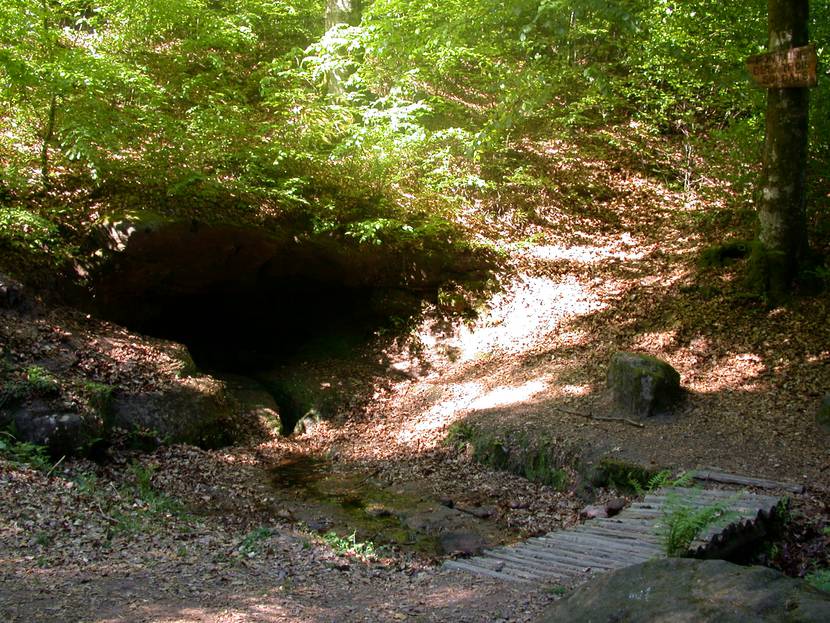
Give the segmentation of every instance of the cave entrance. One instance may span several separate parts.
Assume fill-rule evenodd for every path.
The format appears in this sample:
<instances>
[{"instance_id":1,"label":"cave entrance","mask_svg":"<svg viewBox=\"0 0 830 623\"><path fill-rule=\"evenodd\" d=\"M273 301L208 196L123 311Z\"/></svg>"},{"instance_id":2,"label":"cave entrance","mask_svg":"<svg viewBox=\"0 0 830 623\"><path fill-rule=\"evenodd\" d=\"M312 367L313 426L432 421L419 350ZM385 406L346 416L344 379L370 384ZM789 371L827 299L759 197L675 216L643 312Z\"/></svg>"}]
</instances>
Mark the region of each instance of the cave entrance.
<instances>
[{"instance_id":1,"label":"cave entrance","mask_svg":"<svg viewBox=\"0 0 830 623\"><path fill-rule=\"evenodd\" d=\"M250 291L231 287L212 286L200 292L183 295L148 296L140 303L145 312L127 325L143 333L179 342L187 346L197 366L209 372L251 375L300 358L346 357L356 348L368 341L377 330L389 323L389 315L375 305L384 296L377 288L354 288L307 279L290 279Z\"/></svg>"},{"instance_id":2,"label":"cave entrance","mask_svg":"<svg viewBox=\"0 0 830 623\"><path fill-rule=\"evenodd\" d=\"M416 249L405 250L385 245L369 246L327 235L312 237L298 235L293 228L237 226L181 221L147 214L113 221L105 232L112 251L91 275L92 308L97 314L141 333L179 342L186 345L199 369L227 379L235 374L260 382L288 415L286 429L311 409L318 409L318 396L309 396L311 364L333 359L346 360L346 368L357 363L352 356L380 329L416 314L425 298L433 298L449 271L449 256ZM290 376L298 370L307 377L300 382ZM350 386L343 391L358 391Z\"/></svg>"}]
</instances>

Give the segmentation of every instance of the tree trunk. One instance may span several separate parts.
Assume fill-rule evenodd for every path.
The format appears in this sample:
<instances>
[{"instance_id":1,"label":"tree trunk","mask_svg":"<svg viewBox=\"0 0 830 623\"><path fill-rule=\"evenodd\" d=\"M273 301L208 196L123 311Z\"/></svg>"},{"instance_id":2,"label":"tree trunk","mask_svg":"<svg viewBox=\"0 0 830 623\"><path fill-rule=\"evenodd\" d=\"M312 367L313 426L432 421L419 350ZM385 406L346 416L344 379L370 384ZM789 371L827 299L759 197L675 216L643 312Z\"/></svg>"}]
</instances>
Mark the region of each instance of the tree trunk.
<instances>
[{"instance_id":1,"label":"tree trunk","mask_svg":"<svg viewBox=\"0 0 830 623\"><path fill-rule=\"evenodd\" d=\"M327 0L325 20L326 18L326 28L329 29L339 24L345 24L355 26L360 23L362 8L362 2L359 0Z\"/></svg>"},{"instance_id":2,"label":"tree trunk","mask_svg":"<svg viewBox=\"0 0 830 623\"><path fill-rule=\"evenodd\" d=\"M51 178L49 156L49 147L54 137L56 121L57 107L57 97L54 93L50 99L47 122L43 132L41 150L41 162L40 160L42 187L45 192L51 189Z\"/></svg>"},{"instance_id":3,"label":"tree trunk","mask_svg":"<svg viewBox=\"0 0 830 623\"><path fill-rule=\"evenodd\" d=\"M339 25L348 25L355 26L359 24L362 16L362 0L326 0L325 26L327 30ZM343 84L348 76L343 69L337 68L328 72L326 80L328 93L332 95L342 95L344 91Z\"/></svg>"},{"instance_id":4,"label":"tree trunk","mask_svg":"<svg viewBox=\"0 0 830 623\"><path fill-rule=\"evenodd\" d=\"M783 299L790 291L807 248L805 206L806 168L808 136L809 93L807 88L774 88L768 89L763 173L759 211L760 229L756 261L760 259L765 289L773 301ZM808 24L808 0L768 0L769 40L769 52L776 52L806 45L809 41Z\"/></svg>"}]
</instances>

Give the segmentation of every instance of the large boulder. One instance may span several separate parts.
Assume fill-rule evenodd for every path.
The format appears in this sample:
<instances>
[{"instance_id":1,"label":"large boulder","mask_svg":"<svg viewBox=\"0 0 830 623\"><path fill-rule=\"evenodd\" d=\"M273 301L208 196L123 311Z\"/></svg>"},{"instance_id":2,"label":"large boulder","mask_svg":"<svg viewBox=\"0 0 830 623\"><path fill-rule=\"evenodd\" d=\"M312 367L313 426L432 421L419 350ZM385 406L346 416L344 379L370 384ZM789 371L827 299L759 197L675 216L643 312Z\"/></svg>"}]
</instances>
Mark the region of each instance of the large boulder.
<instances>
[{"instance_id":1,"label":"large boulder","mask_svg":"<svg viewBox=\"0 0 830 623\"><path fill-rule=\"evenodd\" d=\"M723 561L669 558L651 561L603 575L576 590L573 594L547 609L537 623L563 623L576 621L587 623L780 623L786 622L815 623L830 621L830 595L811 588L803 581L787 577L771 569L760 567L743 567Z\"/></svg>"},{"instance_id":2,"label":"large boulder","mask_svg":"<svg viewBox=\"0 0 830 623\"><path fill-rule=\"evenodd\" d=\"M77 413L61 411L50 407L48 403L40 401L34 401L9 412L0 412L0 425L13 425L16 438L20 441L28 442L47 447L53 456L74 454L80 449L85 449L104 435L104 425L98 418L86 418Z\"/></svg>"},{"instance_id":3,"label":"large boulder","mask_svg":"<svg viewBox=\"0 0 830 623\"><path fill-rule=\"evenodd\" d=\"M612 357L609 367L607 381L617 408L626 415L639 418L644 418L667 412L682 396L679 373L667 363L655 357L641 353L619 352Z\"/></svg>"},{"instance_id":4,"label":"large boulder","mask_svg":"<svg viewBox=\"0 0 830 623\"><path fill-rule=\"evenodd\" d=\"M116 392L112 401L112 422L115 427L130 431L150 432L164 442L175 443L190 443L204 447L218 447L231 442L235 432L233 428L238 405L227 393L224 383L208 376L184 378L175 383L170 383L157 390L138 393Z\"/></svg>"},{"instance_id":5,"label":"large boulder","mask_svg":"<svg viewBox=\"0 0 830 623\"><path fill-rule=\"evenodd\" d=\"M0 309L13 309L26 306L26 298L23 285L19 282L4 274L0 273Z\"/></svg>"}]
</instances>

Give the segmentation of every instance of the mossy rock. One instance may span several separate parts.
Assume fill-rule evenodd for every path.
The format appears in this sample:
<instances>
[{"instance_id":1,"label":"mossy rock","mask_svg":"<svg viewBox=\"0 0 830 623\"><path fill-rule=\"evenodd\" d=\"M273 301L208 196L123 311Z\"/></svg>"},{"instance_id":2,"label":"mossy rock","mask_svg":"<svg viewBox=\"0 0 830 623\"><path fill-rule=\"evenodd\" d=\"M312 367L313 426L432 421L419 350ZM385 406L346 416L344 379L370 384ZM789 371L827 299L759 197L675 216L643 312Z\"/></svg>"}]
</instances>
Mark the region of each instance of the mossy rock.
<instances>
[{"instance_id":1,"label":"mossy rock","mask_svg":"<svg viewBox=\"0 0 830 623\"><path fill-rule=\"evenodd\" d=\"M477 462L495 469L509 472L562 491L569 485L569 475L564 467L574 463L574 453L573 448L554 439L546 438L533 439L522 433L514 433L498 434L491 431L481 429L471 424L463 422L452 426L445 442L460 448L465 446L471 449L473 459Z\"/></svg>"},{"instance_id":2,"label":"mossy rock","mask_svg":"<svg viewBox=\"0 0 830 623\"><path fill-rule=\"evenodd\" d=\"M645 354L629 352L619 352L612 357L608 372L608 385L612 392L615 405L623 414L638 418L644 418L668 412L681 398L680 375L671 365L655 357Z\"/></svg>"},{"instance_id":3,"label":"mossy rock","mask_svg":"<svg viewBox=\"0 0 830 623\"><path fill-rule=\"evenodd\" d=\"M702 251L700 256L699 263L702 268L722 267L731 262L748 258L752 253L756 243L752 240L734 240L725 243L710 247Z\"/></svg>"},{"instance_id":4,"label":"mossy rock","mask_svg":"<svg viewBox=\"0 0 830 623\"><path fill-rule=\"evenodd\" d=\"M322 421L331 418L335 412L340 398L337 385L330 376L300 367L286 368L259 375L258 379L273 397L278 406L281 425L281 433L286 436L294 433L301 434L309 432Z\"/></svg>"},{"instance_id":5,"label":"mossy rock","mask_svg":"<svg viewBox=\"0 0 830 623\"><path fill-rule=\"evenodd\" d=\"M152 391L136 393L114 392L111 409L113 426L125 431L154 431L161 441L172 443L189 443L207 448L221 447L234 441L234 424L239 407L228 394L224 383L207 376L185 378Z\"/></svg>"},{"instance_id":6,"label":"mossy rock","mask_svg":"<svg viewBox=\"0 0 830 623\"><path fill-rule=\"evenodd\" d=\"M830 595L811 588L804 581L787 577L772 569L760 567L743 567L720 560L696 560L672 558L650 561L604 574L579 588L571 595L548 608L536 623L579 621L587 623L610 623L614 621L633 623L670 622L729 623L788 622L817 623L830 620Z\"/></svg>"},{"instance_id":7,"label":"mossy rock","mask_svg":"<svg viewBox=\"0 0 830 623\"><path fill-rule=\"evenodd\" d=\"M603 458L596 467L591 470L589 477L592 485L598 487L613 487L619 490L635 492L646 489L649 483L657 472L638 464L615 458Z\"/></svg>"}]
</instances>

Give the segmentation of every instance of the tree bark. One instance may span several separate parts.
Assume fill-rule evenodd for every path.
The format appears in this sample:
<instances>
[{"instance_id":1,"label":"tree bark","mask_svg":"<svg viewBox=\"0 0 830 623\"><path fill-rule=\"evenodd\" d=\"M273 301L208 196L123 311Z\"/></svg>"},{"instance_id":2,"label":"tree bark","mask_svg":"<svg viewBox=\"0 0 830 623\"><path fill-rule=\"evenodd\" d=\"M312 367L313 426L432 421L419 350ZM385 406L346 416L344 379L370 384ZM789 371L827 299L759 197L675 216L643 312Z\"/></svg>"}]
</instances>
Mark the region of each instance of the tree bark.
<instances>
[{"instance_id":1,"label":"tree bark","mask_svg":"<svg viewBox=\"0 0 830 623\"><path fill-rule=\"evenodd\" d=\"M50 99L48 115L42 138L41 153L40 161L42 186L43 190L47 191L51 189L51 179L49 155L49 147L54 137L56 121L57 107L57 97L54 93Z\"/></svg>"},{"instance_id":2,"label":"tree bark","mask_svg":"<svg viewBox=\"0 0 830 623\"><path fill-rule=\"evenodd\" d=\"M325 20L326 28L329 29L339 24L345 24L355 26L360 23L362 8L362 2L359 0L327 0Z\"/></svg>"},{"instance_id":3,"label":"tree bark","mask_svg":"<svg viewBox=\"0 0 830 623\"><path fill-rule=\"evenodd\" d=\"M808 88L773 88L768 90L766 121L766 131L759 212L760 229L758 254L762 262L762 276L767 293L772 300L781 300L790 292L807 248L805 205L806 201L806 168L808 137L809 94ZM809 13L808 0L768 0L769 52L776 52L806 45L809 41L808 22Z\"/></svg>"},{"instance_id":4,"label":"tree bark","mask_svg":"<svg viewBox=\"0 0 830 623\"><path fill-rule=\"evenodd\" d=\"M339 25L347 25L354 26L359 25L362 15L362 0L327 0L326 4L325 23L326 29L329 30ZM343 84L348 76L343 69L338 68L328 72L326 79L328 93L332 95L342 95L344 91Z\"/></svg>"}]
</instances>

